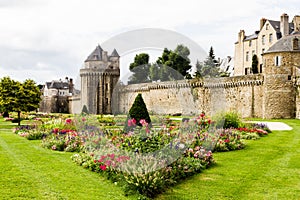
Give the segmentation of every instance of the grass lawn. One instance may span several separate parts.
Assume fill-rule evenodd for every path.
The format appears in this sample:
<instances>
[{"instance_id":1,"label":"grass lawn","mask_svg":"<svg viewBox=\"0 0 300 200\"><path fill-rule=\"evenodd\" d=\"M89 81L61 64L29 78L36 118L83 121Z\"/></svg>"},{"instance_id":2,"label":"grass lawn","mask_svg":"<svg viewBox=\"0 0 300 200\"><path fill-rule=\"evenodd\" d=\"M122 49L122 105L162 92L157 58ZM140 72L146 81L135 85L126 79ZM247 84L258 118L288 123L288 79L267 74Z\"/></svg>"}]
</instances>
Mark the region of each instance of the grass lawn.
<instances>
[{"instance_id":1,"label":"grass lawn","mask_svg":"<svg viewBox=\"0 0 300 200\"><path fill-rule=\"evenodd\" d=\"M300 120L279 120L288 124L294 128L292 131L274 131L268 136L255 141L247 141L247 146L244 150L222 153L215 153L214 156L217 164L201 173L190 178L169 189L163 194L159 195L157 199L259 199L300 199ZM14 134L10 130L14 125L10 122L4 122L0 118L0 199L137 199L133 196L129 197L125 197L121 188L95 173L86 170L72 162L70 157L73 153L58 152L45 149L40 146L40 141L30 141Z\"/></svg>"},{"instance_id":2,"label":"grass lawn","mask_svg":"<svg viewBox=\"0 0 300 200\"><path fill-rule=\"evenodd\" d=\"M244 150L222 153L215 153L214 156L217 163L214 167L204 171L200 174L194 176L170 189L165 193L159 196L157 199L235 199L251 199L255 200L260 199L281 199L296 200L300 199L300 120L279 120L288 124L293 127L293 131L274 131L268 136L255 141L247 141L247 146Z\"/></svg>"},{"instance_id":3,"label":"grass lawn","mask_svg":"<svg viewBox=\"0 0 300 200\"><path fill-rule=\"evenodd\" d=\"M120 188L104 178L100 177L99 174L93 173L78 166L70 160L71 153L57 152L51 151L40 146L41 141L30 141L12 133L8 128L12 128L11 122L6 122L0 121L0 199L86 199L129 199L124 196L123 192Z\"/></svg>"}]
</instances>

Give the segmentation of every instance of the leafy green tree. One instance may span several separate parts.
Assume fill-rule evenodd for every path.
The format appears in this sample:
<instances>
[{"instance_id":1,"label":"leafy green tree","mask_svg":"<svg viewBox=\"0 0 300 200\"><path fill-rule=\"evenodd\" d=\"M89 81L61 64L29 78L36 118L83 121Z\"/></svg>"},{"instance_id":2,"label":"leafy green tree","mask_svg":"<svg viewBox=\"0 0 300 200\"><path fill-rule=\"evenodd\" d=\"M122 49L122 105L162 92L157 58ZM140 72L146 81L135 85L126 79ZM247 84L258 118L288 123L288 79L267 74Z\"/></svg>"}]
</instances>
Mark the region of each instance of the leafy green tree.
<instances>
[{"instance_id":1,"label":"leafy green tree","mask_svg":"<svg viewBox=\"0 0 300 200\"><path fill-rule=\"evenodd\" d=\"M36 110L39 106L39 103L41 99L41 93L38 87L33 80L27 80L23 83L18 82L13 80L8 77L5 77L0 80L0 107L7 112L13 112L13 111L18 113L18 125L20 125L20 114L23 110L23 112L27 112Z\"/></svg>"},{"instance_id":2,"label":"leafy green tree","mask_svg":"<svg viewBox=\"0 0 300 200\"><path fill-rule=\"evenodd\" d=\"M130 77L129 84L141 83L150 82L149 75L149 67L150 69L149 60L149 55L145 53L140 53L142 54L137 54L134 59L134 62L130 64L129 68L132 73L133 71L133 75Z\"/></svg>"},{"instance_id":3,"label":"leafy green tree","mask_svg":"<svg viewBox=\"0 0 300 200\"><path fill-rule=\"evenodd\" d=\"M258 72L258 59L256 54L254 54L252 58L252 70L253 74L257 74Z\"/></svg>"},{"instance_id":4,"label":"leafy green tree","mask_svg":"<svg viewBox=\"0 0 300 200\"><path fill-rule=\"evenodd\" d=\"M189 49L186 47L182 45L178 45L174 51L170 50L169 51L166 47L164 50L161 57L158 58L156 62L157 64L166 66L171 68L179 72L179 75L171 75L174 77L169 77L177 80L183 78L181 77L185 77L189 74L188 72L191 68L190 61L188 57L190 53ZM160 73L163 74L165 73Z\"/></svg>"}]
</instances>

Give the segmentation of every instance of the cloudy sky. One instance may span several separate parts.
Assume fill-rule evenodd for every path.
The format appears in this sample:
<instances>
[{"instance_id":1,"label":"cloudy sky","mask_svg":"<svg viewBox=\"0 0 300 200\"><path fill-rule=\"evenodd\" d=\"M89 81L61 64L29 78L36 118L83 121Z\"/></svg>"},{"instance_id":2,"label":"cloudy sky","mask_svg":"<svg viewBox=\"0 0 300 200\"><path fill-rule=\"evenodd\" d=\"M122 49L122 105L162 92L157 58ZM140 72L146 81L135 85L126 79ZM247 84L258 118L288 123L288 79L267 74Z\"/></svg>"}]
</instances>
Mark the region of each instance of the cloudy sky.
<instances>
[{"instance_id":1,"label":"cloudy sky","mask_svg":"<svg viewBox=\"0 0 300 200\"><path fill-rule=\"evenodd\" d=\"M234 43L237 39L237 35L240 29L244 29L249 35L259 28L259 20L263 17L279 21L281 14L287 13L291 20L294 15L300 15L300 0L265 0L261 1L255 0L250 1L232 0L221 1L213 0L131 0L115 0L111 1L97 0L0 0L0 77L7 76L21 81L30 78L39 83L68 76L76 79L86 57L93 51L97 44L101 44L113 37L120 34L137 29L152 28L171 30L183 35L194 41L207 52L212 45L217 56L222 58L234 54ZM121 67L126 68L130 59L121 54Z\"/></svg>"}]
</instances>

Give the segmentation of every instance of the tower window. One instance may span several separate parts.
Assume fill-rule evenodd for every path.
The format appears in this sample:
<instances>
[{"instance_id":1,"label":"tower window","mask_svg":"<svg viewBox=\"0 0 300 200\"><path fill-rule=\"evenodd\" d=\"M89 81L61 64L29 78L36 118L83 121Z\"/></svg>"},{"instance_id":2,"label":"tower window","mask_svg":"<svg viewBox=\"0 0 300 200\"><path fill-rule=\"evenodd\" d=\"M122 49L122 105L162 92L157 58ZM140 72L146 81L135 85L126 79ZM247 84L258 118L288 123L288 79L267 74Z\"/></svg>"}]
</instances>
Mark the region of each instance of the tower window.
<instances>
[{"instance_id":1,"label":"tower window","mask_svg":"<svg viewBox=\"0 0 300 200\"><path fill-rule=\"evenodd\" d=\"M266 30L269 30L269 24L266 24Z\"/></svg>"},{"instance_id":2,"label":"tower window","mask_svg":"<svg viewBox=\"0 0 300 200\"><path fill-rule=\"evenodd\" d=\"M249 40L249 47L253 46L252 45L252 40Z\"/></svg>"},{"instance_id":3,"label":"tower window","mask_svg":"<svg viewBox=\"0 0 300 200\"><path fill-rule=\"evenodd\" d=\"M275 56L274 60L275 64L274 62L275 66L281 66L281 56Z\"/></svg>"}]
</instances>

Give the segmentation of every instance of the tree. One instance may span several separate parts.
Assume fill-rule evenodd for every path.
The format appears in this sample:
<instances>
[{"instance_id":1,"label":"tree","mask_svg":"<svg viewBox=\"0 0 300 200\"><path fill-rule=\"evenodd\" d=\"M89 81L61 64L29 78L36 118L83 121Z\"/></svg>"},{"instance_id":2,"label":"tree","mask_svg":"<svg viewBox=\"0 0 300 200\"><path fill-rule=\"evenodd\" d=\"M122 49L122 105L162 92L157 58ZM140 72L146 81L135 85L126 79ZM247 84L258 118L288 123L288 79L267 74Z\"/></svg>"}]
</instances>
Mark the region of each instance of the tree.
<instances>
[{"instance_id":1,"label":"tree","mask_svg":"<svg viewBox=\"0 0 300 200\"><path fill-rule=\"evenodd\" d=\"M5 77L0 80L0 107L7 112L12 112L14 111L18 113L18 125L20 125L20 114L23 110L23 112L27 112L36 110L39 106L39 103L41 99L41 93L38 87L33 80L28 79L23 83L18 82L13 80L8 77Z\"/></svg>"},{"instance_id":2,"label":"tree","mask_svg":"<svg viewBox=\"0 0 300 200\"><path fill-rule=\"evenodd\" d=\"M137 54L134 59L134 62L130 64L129 68L132 73L133 71L133 75L130 77L129 84L142 83L149 82L149 66L150 68L149 61L149 55L145 53L140 53L142 54Z\"/></svg>"},{"instance_id":3,"label":"tree","mask_svg":"<svg viewBox=\"0 0 300 200\"><path fill-rule=\"evenodd\" d=\"M211 47L209 51L209 55L208 56L204 61L205 62L200 62L197 60L196 64L196 68L197 70L195 74L195 77L199 78L204 77L219 77L221 73L218 66L217 62L215 59L214 51L212 47Z\"/></svg>"},{"instance_id":4,"label":"tree","mask_svg":"<svg viewBox=\"0 0 300 200\"><path fill-rule=\"evenodd\" d=\"M253 74L257 74L258 72L258 59L256 54L254 54L252 58L252 70Z\"/></svg>"},{"instance_id":5,"label":"tree","mask_svg":"<svg viewBox=\"0 0 300 200\"><path fill-rule=\"evenodd\" d=\"M128 120L133 119L136 121L136 125L141 126L143 125L140 122L141 119L143 119L149 124L151 124L151 120L145 103L143 99L141 94L139 93L136 97L134 102L132 106L129 111L129 115L125 124L125 131L128 131Z\"/></svg>"},{"instance_id":6,"label":"tree","mask_svg":"<svg viewBox=\"0 0 300 200\"><path fill-rule=\"evenodd\" d=\"M156 62L159 65L161 65L169 67L179 72L179 75L172 75L175 77L169 77L177 80L187 76L188 72L191 68L190 61L188 57L190 53L189 49L186 47L182 45L178 45L174 51L170 50L169 51L166 47L164 50L161 57L158 58Z\"/></svg>"}]
</instances>

